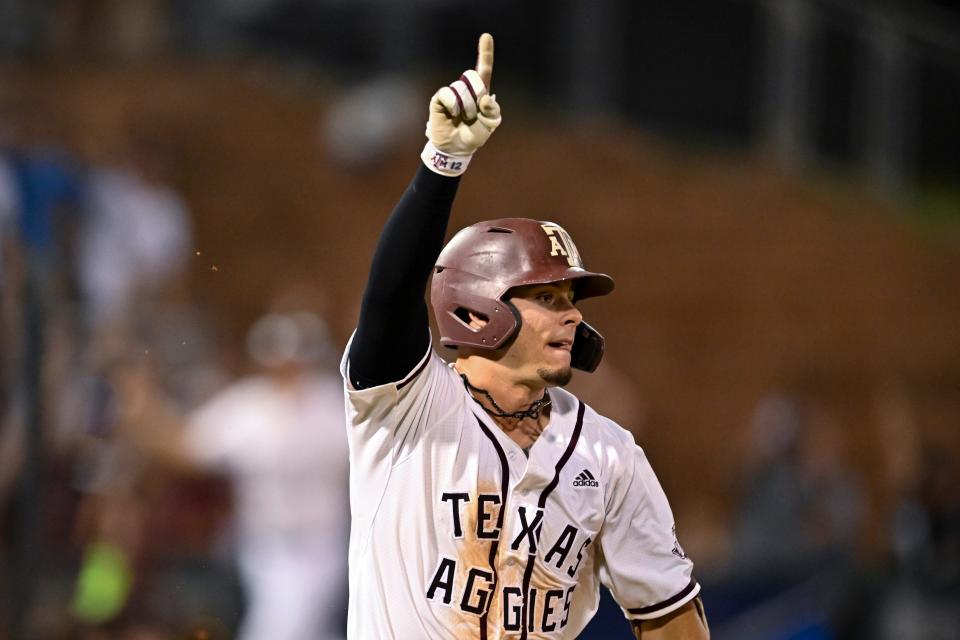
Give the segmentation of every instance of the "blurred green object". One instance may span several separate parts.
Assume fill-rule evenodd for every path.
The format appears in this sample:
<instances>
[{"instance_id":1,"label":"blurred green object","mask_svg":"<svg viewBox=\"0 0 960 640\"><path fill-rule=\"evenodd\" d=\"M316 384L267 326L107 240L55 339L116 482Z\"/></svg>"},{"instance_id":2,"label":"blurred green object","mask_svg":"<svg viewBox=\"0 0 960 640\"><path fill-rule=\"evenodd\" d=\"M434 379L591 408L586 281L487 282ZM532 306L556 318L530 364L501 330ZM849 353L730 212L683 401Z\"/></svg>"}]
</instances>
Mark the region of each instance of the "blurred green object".
<instances>
[{"instance_id":1,"label":"blurred green object","mask_svg":"<svg viewBox=\"0 0 960 640\"><path fill-rule=\"evenodd\" d=\"M128 598L132 581L132 573L126 556L120 548L112 544L100 541L93 543L87 548L79 574L71 609L75 616L86 623L97 624L109 621L118 615L123 608Z\"/></svg>"}]
</instances>

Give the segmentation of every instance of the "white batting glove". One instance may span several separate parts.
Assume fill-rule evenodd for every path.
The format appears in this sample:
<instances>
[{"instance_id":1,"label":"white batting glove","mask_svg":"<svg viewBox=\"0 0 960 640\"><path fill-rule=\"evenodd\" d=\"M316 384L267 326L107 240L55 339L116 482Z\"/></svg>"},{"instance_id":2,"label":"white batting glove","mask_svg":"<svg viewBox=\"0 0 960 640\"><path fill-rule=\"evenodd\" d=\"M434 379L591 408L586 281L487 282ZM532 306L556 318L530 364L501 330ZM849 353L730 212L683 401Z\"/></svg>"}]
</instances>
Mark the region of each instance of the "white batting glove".
<instances>
[{"instance_id":1,"label":"white batting glove","mask_svg":"<svg viewBox=\"0 0 960 640\"><path fill-rule=\"evenodd\" d=\"M493 38L488 34L483 34L479 39L477 69L465 71L457 81L437 91L431 99L429 119L426 130L428 140L421 157L428 168L441 175L457 176L465 171L474 152L483 145L501 122L500 108L494 96L489 94L493 62Z\"/></svg>"}]
</instances>

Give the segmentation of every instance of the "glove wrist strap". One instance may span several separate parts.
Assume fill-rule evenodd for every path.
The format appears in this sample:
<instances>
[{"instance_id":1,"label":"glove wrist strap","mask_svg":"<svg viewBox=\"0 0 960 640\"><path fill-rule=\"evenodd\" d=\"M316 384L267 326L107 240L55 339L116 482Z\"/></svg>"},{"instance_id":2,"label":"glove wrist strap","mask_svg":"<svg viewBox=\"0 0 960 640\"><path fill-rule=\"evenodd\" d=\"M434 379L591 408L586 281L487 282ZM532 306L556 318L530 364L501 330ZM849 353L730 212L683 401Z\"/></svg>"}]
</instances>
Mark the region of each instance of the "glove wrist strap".
<instances>
[{"instance_id":1,"label":"glove wrist strap","mask_svg":"<svg viewBox=\"0 0 960 640\"><path fill-rule=\"evenodd\" d=\"M438 174L451 177L463 174L466 170L473 155L452 155L439 150L428 140L421 154L421 159L428 168Z\"/></svg>"}]
</instances>

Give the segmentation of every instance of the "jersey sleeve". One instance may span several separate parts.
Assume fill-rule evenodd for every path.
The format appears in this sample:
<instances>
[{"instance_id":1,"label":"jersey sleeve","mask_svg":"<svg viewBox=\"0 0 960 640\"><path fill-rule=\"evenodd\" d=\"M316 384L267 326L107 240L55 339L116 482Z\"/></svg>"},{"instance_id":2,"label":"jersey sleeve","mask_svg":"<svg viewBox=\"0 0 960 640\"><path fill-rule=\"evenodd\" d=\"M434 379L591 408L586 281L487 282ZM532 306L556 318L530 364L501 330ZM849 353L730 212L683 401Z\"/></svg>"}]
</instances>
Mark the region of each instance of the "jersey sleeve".
<instances>
[{"instance_id":1,"label":"jersey sleeve","mask_svg":"<svg viewBox=\"0 0 960 640\"><path fill-rule=\"evenodd\" d=\"M618 463L618 473L607 501L607 513L600 538L600 579L611 592L629 620L654 619L670 613L695 597L701 588L692 576L693 563L687 558L677 539L673 516L667 499L643 451L630 437L628 445L622 449L626 453Z\"/></svg>"},{"instance_id":2,"label":"jersey sleeve","mask_svg":"<svg viewBox=\"0 0 960 640\"><path fill-rule=\"evenodd\" d=\"M341 365L346 397L347 423L351 442L362 444L366 450L367 464L373 463L369 457L384 461L395 461L412 448L430 426L441 422L444 414L453 410L463 393L462 383L457 375L433 349L430 343L414 367L397 381L361 389L354 389L350 375L350 345L348 344Z\"/></svg>"}]
</instances>

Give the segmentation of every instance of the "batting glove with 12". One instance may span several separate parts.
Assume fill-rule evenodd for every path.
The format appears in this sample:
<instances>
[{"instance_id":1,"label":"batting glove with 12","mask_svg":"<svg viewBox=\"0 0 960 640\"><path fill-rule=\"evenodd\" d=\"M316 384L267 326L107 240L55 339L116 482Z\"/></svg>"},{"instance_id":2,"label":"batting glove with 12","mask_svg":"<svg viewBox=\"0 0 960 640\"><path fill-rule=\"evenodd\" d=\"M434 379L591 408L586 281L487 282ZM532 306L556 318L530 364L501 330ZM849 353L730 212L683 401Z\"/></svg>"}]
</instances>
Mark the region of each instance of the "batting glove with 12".
<instances>
[{"instance_id":1,"label":"batting glove with 12","mask_svg":"<svg viewBox=\"0 0 960 640\"><path fill-rule=\"evenodd\" d=\"M484 33L479 40L476 70L466 70L456 82L437 91L431 99L429 120L426 129L427 143L421 156L427 167L437 173L448 176L457 176L465 171L474 152L482 146L501 122L500 108L494 96L489 94L493 62L493 37Z\"/></svg>"}]
</instances>

